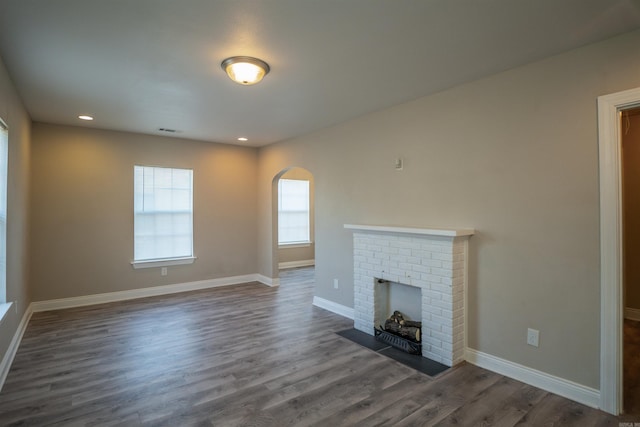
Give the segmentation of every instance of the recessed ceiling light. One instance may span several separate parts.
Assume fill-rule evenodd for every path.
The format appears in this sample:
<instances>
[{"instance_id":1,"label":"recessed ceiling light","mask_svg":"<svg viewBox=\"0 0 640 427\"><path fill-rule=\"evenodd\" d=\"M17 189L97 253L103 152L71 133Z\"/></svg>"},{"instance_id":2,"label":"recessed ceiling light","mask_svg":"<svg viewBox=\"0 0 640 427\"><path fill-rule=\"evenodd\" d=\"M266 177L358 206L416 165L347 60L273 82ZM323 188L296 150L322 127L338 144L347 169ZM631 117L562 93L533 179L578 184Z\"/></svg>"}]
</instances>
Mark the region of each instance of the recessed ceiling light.
<instances>
[{"instance_id":1,"label":"recessed ceiling light","mask_svg":"<svg viewBox=\"0 0 640 427\"><path fill-rule=\"evenodd\" d=\"M89 121L91 121L95 119L91 116L85 115L79 115L78 118L82 120Z\"/></svg>"},{"instance_id":2,"label":"recessed ceiling light","mask_svg":"<svg viewBox=\"0 0 640 427\"><path fill-rule=\"evenodd\" d=\"M243 141L242 142L248 141L248 138L244 137L240 137L236 139L239 141Z\"/></svg>"}]
</instances>

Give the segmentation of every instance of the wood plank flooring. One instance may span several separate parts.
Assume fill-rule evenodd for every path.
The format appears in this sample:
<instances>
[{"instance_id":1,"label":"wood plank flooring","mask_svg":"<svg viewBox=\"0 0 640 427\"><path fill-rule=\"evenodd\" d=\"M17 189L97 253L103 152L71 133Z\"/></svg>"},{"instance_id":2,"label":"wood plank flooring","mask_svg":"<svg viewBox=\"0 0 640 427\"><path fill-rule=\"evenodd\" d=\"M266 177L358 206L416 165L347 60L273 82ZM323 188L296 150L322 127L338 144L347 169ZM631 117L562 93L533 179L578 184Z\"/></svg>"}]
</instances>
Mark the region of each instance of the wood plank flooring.
<instances>
[{"instance_id":1,"label":"wood plank flooring","mask_svg":"<svg viewBox=\"0 0 640 427\"><path fill-rule=\"evenodd\" d=\"M624 354L623 358L624 382L624 409L626 413L637 415L640 421L640 322L626 319L624 321Z\"/></svg>"},{"instance_id":2,"label":"wood plank flooring","mask_svg":"<svg viewBox=\"0 0 640 427\"><path fill-rule=\"evenodd\" d=\"M276 426L490 426L618 426L618 418L466 363L432 378L356 344L333 333L353 326L351 321L311 305L313 294L313 268L284 271L279 289L255 283L101 305L33 314L0 396L0 426Z\"/></svg>"}]
</instances>

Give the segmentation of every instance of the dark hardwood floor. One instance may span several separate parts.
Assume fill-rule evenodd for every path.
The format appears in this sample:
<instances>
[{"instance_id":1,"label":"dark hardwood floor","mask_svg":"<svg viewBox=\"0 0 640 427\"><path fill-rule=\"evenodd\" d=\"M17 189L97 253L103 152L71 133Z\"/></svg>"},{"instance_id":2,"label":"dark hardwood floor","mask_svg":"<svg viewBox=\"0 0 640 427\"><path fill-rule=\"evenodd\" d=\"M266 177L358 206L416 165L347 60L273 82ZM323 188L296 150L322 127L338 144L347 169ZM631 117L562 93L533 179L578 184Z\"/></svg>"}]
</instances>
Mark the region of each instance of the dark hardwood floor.
<instances>
[{"instance_id":1,"label":"dark hardwood floor","mask_svg":"<svg viewBox=\"0 0 640 427\"><path fill-rule=\"evenodd\" d=\"M271 288L256 283L100 305L33 314L0 396L0 425L109 426L372 426L488 425L510 426L619 426L617 418L511 379L465 363L431 378L333 333L353 326L351 321L311 305L313 293L313 269L283 271L280 288Z\"/></svg>"},{"instance_id":2,"label":"dark hardwood floor","mask_svg":"<svg viewBox=\"0 0 640 427\"><path fill-rule=\"evenodd\" d=\"M637 415L640 423L640 322L624 319L624 356L623 360L624 382L624 407L625 413Z\"/></svg>"}]
</instances>

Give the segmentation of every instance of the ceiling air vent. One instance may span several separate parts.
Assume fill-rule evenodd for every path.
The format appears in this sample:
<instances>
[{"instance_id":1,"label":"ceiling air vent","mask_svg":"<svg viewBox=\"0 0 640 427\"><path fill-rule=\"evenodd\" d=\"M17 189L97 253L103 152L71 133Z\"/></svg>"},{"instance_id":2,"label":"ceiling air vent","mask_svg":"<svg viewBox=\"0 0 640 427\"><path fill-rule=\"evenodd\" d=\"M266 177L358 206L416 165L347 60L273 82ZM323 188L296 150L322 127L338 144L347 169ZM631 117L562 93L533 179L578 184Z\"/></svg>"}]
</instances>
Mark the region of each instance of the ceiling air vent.
<instances>
[{"instance_id":1,"label":"ceiling air vent","mask_svg":"<svg viewBox=\"0 0 640 427\"><path fill-rule=\"evenodd\" d=\"M176 133L178 131L174 129L164 128L159 128L158 130L162 132L172 133Z\"/></svg>"}]
</instances>

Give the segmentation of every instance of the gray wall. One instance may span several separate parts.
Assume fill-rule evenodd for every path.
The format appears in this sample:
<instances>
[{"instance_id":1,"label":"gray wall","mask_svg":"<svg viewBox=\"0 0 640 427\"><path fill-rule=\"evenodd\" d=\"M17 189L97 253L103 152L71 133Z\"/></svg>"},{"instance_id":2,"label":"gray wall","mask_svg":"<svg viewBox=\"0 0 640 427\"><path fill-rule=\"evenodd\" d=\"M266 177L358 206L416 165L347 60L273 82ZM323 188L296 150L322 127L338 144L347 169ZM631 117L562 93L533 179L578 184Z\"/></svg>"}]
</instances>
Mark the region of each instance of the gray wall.
<instances>
[{"instance_id":1,"label":"gray wall","mask_svg":"<svg viewBox=\"0 0 640 427\"><path fill-rule=\"evenodd\" d=\"M260 259L261 274L273 274L270 246L273 229L269 196L273 177L290 164L303 167L314 173L316 188L316 295L352 308L353 300L352 234L342 228L345 223L407 226L474 227L478 232L470 240L469 290L468 295L468 347L592 387L599 388L600 318L598 149L596 100L598 96L640 86L640 56L636 55L640 39L640 30L378 112L303 137L262 148L259 161ZM540 348L526 345L526 328L540 329ZM394 171L394 158L404 157L404 171ZM333 279L338 277L341 287L333 290Z\"/></svg>"},{"instance_id":2,"label":"gray wall","mask_svg":"<svg viewBox=\"0 0 640 427\"><path fill-rule=\"evenodd\" d=\"M9 128L9 151L7 217L7 291L6 300L15 304L0 325L0 360L5 354L7 349L30 302L30 296L28 288L28 225L27 221L29 212L28 197L30 162L30 118L26 112L18 95L15 90L2 62L0 60L0 116Z\"/></svg>"},{"instance_id":3,"label":"gray wall","mask_svg":"<svg viewBox=\"0 0 640 427\"><path fill-rule=\"evenodd\" d=\"M256 184L257 150L252 148L77 127L37 124L33 124L32 170L31 263L31 282L34 301L79 296L256 273L256 249L257 229ZM198 259L194 264L168 267L168 275L163 277L159 268L134 270L130 264L133 256L133 169L135 164L184 168L193 168L194 175L194 252Z\"/></svg>"}]
</instances>

